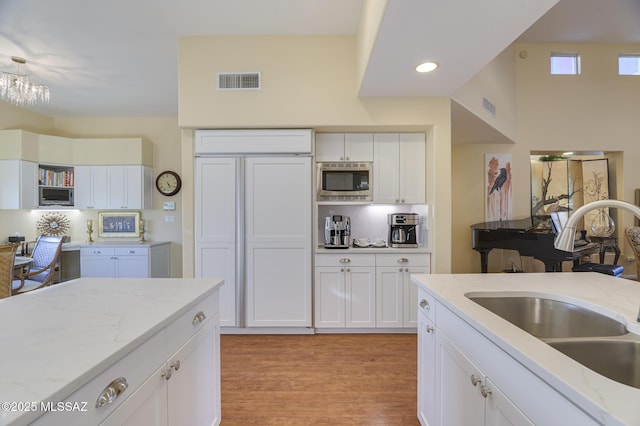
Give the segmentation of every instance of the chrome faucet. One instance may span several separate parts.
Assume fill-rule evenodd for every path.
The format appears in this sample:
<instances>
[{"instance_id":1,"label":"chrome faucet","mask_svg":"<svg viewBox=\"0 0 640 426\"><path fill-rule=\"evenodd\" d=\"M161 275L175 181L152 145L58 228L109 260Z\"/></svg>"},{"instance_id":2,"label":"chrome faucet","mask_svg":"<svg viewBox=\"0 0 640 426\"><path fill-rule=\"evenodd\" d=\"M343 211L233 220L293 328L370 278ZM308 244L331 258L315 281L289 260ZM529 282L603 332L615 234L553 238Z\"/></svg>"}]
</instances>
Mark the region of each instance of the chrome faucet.
<instances>
[{"instance_id":1,"label":"chrome faucet","mask_svg":"<svg viewBox=\"0 0 640 426\"><path fill-rule=\"evenodd\" d=\"M588 211L593 209L609 207L626 209L632 213L637 217L640 218L640 208L627 202L609 199L607 200L601 200L589 203L580 207L571 215L563 229L554 242L554 247L559 250L568 251L573 251L577 221ZM640 322L640 312L639 310L637 321Z\"/></svg>"}]
</instances>

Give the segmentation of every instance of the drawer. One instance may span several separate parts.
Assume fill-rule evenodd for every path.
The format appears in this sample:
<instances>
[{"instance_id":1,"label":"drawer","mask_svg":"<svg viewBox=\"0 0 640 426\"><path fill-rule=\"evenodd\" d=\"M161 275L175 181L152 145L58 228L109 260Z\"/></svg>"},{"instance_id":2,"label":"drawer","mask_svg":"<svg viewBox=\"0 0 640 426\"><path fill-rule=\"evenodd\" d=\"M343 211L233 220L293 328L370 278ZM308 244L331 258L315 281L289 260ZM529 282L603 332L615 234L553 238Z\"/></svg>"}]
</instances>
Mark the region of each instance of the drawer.
<instances>
[{"instance_id":1,"label":"drawer","mask_svg":"<svg viewBox=\"0 0 640 426\"><path fill-rule=\"evenodd\" d=\"M173 353L192 336L219 312L219 291L213 294L208 296L189 309L176 320L169 325L166 330L167 334L167 348ZM197 315L201 313L205 316Z\"/></svg>"},{"instance_id":2,"label":"drawer","mask_svg":"<svg viewBox=\"0 0 640 426\"><path fill-rule=\"evenodd\" d=\"M138 255L139 256L148 256L149 252L148 247L117 247L113 249L116 256L134 256Z\"/></svg>"},{"instance_id":3,"label":"drawer","mask_svg":"<svg viewBox=\"0 0 640 426\"><path fill-rule=\"evenodd\" d=\"M416 254L411 254L404 253L400 254L376 254L376 266L398 266L429 267L430 265L430 256L428 253Z\"/></svg>"},{"instance_id":4,"label":"drawer","mask_svg":"<svg viewBox=\"0 0 640 426\"><path fill-rule=\"evenodd\" d=\"M87 411L54 411L37 418L33 425L55 425L90 424L97 425L136 391L166 360L170 354L166 349L165 340L166 336L164 330L157 333L146 341L102 372L63 401L69 404L76 404ZM105 389L115 380L121 377L125 377L128 387L111 404L96 408L96 401ZM51 401L55 404L59 401Z\"/></svg>"},{"instance_id":5,"label":"drawer","mask_svg":"<svg viewBox=\"0 0 640 426\"><path fill-rule=\"evenodd\" d=\"M431 321L435 322L436 316L436 301L434 297L422 288L418 288L418 304L416 307L417 309L427 315L427 316Z\"/></svg>"},{"instance_id":6,"label":"drawer","mask_svg":"<svg viewBox=\"0 0 640 426\"><path fill-rule=\"evenodd\" d=\"M110 247L81 247L81 256L113 256L115 253L115 249Z\"/></svg>"},{"instance_id":7,"label":"drawer","mask_svg":"<svg viewBox=\"0 0 640 426\"><path fill-rule=\"evenodd\" d=\"M315 266L333 266L337 267L342 266L375 266L375 254L355 254L349 253L346 249L343 253L335 254L317 254L315 257Z\"/></svg>"}]
</instances>

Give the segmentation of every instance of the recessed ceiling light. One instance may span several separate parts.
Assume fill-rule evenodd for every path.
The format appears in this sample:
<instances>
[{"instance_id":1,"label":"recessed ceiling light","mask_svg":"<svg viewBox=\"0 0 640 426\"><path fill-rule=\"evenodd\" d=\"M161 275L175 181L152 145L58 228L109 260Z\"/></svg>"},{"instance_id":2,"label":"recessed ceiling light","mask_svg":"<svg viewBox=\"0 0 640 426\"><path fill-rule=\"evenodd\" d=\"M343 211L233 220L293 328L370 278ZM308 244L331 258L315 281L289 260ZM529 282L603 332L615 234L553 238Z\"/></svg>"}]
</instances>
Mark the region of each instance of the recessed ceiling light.
<instances>
[{"instance_id":1,"label":"recessed ceiling light","mask_svg":"<svg viewBox=\"0 0 640 426\"><path fill-rule=\"evenodd\" d=\"M425 73L433 71L439 66L436 62L425 62L416 66L416 71L421 73Z\"/></svg>"}]
</instances>

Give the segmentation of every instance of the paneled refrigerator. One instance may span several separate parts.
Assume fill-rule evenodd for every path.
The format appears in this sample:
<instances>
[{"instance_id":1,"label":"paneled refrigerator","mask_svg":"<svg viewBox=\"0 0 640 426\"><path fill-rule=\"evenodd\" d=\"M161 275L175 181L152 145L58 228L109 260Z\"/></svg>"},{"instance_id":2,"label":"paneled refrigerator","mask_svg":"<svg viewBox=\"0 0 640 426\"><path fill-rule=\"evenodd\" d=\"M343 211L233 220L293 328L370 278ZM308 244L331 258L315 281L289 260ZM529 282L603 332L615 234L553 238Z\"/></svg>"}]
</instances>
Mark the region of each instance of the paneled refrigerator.
<instances>
[{"instance_id":1,"label":"paneled refrigerator","mask_svg":"<svg viewBox=\"0 0 640 426\"><path fill-rule=\"evenodd\" d=\"M222 277L226 282L221 291L221 325L231 327L311 327L312 274L311 209L312 202L311 157L294 155L260 156L247 155L227 156L204 155L195 158L195 277Z\"/></svg>"}]
</instances>

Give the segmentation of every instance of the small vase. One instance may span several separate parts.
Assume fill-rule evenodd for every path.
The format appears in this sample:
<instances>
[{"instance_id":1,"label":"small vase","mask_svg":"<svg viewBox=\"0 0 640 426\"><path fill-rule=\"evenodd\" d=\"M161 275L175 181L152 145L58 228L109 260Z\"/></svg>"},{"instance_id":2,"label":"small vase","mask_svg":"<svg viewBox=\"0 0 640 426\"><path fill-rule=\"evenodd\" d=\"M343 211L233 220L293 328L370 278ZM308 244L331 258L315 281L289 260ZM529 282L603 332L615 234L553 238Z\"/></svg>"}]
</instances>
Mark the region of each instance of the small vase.
<instances>
[{"instance_id":1,"label":"small vase","mask_svg":"<svg viewBox=\"0 0 640 426\"><path fill-rule=\"evenodd\" d=\"M600 237L608 237L612 235L615 231L615 224L612 218L610 217L605 209L599 209L597 214L593 220L591 224L591 229L594 235Z\"/></svg>"}]
</instances>

